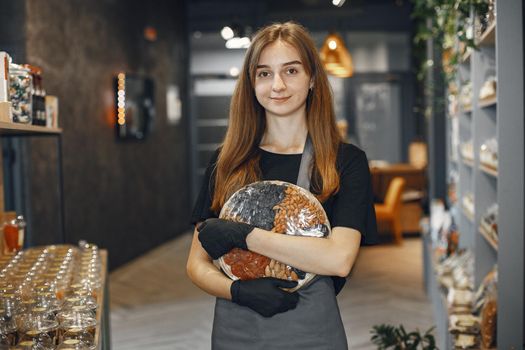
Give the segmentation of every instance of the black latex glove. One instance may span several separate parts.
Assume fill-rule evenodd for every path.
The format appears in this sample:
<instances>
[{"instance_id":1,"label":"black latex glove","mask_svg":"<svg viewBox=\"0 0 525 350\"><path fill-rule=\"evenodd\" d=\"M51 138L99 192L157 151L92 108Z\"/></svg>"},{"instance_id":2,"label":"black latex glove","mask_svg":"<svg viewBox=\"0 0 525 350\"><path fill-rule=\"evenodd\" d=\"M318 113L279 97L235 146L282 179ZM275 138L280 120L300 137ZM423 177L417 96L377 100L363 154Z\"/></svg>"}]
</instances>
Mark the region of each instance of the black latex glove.
<instances>
[{"instance_id":1,"label":"black latex glove","mask_svg":"<svg viewBox=\"0 0 525 350\"><path fill-rule=\"evenodd\" d=\"M198 237L203 247L213 259L217 259L235 247L247 250L246 237L254 228L254 226L248 224L230 221L222 219L212 218L203 222L197 229L199 233Z\"/></svg>"},{"instance_id":2,"label":"black latex glove","mask_svg":"<svg viewBox=\"0 0 525 350\"><path fill-rule=\"evenodd\" d=\"M298 302L299 297L297 292L289 293L280 288L292 288L297 285L297 281L291 281L283 280L271 277L266 278L260 278L252 280L237 280L233 282L230 289L232 298L232 301L242 306L248 307L265 317L271 317L278 313L281 313L295 308Z\"/></svg>"}]
</instances>

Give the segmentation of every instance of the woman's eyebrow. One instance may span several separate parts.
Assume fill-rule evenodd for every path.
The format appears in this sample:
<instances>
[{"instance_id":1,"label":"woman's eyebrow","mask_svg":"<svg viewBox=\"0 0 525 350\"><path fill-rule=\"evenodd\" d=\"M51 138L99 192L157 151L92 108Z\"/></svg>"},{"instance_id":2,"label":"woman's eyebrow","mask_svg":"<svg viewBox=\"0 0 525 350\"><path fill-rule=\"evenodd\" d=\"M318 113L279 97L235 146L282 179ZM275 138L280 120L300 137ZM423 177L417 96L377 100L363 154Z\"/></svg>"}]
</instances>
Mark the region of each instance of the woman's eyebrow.
<instances>
[{"instance_id":1,"label":"woman's eyebrow","mask_svg":"<svg viewBox=\"0 0 525 350\"><path fill-rule=\"evenodd\" d=\"M300 61L296 60L288 62L281 64L284 66L292 65L297 64L302 65L302 63ZM270 68L270 66L268 65L257 65L256 69L265 68Z\"/></svg>"}]
</instances>

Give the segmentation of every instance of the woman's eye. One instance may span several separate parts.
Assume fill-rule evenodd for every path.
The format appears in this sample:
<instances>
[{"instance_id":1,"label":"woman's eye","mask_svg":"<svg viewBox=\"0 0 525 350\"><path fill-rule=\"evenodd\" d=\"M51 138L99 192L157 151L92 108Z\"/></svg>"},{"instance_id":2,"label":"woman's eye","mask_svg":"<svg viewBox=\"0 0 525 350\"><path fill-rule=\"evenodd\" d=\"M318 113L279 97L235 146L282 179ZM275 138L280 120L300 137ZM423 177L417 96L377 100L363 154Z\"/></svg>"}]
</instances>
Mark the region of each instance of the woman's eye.
<instances>
[{"instance_id":1,"label":"woman's eye","mask_svg":"<svg viewBox=\"0 0 525 350\"><path fill-rule=\"evenodd\" d=\"M257 76L257 77L262 78L264 78L270 76L270 73L266 71L262 71L258 73Z\"/></svg>"},{"instance_id":2,"label":"woman's eye","mask_svg":"<svg viewBox=\"0 0 525 350\"><path fill-rule=\"evenodd\" d=\"M294 74L298 73L298 70L295 68L289 68L287 71L288 74Z\"/></svg>"}]
</instances>

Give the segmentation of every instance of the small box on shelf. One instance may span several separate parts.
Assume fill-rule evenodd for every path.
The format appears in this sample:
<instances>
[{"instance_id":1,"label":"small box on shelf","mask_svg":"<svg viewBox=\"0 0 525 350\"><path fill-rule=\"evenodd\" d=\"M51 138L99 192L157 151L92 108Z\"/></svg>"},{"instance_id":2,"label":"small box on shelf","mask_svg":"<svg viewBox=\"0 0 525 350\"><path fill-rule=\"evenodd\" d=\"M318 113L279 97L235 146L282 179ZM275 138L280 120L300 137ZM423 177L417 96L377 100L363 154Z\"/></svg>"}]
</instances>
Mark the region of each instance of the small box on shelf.
<instances>
[{"instance_id":1,"label":"small box on shelf","mask_svg":"<svg viewBox=\"0 0 525 350\"><path fill-rule=\"evenodd\" d=\"M5 122L10 123L12 120L12 112L11 103L9 102L0 102L0 122Z\"/></svg>"},{"instance_id":2,"label":"small box on shelf","mask_svg":"<svg viewBox=\"0 0 525 350\"><path fill-rule=\"evenodd\" d=\"M487 229L483 223L482 223L479 228L479 231L480 233L489 244L495 251L498 251L498 242L493 239L487 230Z\"/></svg>"},{"instance_id":3,"label":"small box on shelf","mask_svg":"<svg viewBox=\"0 0 525 350\"><path fill-rule=\"evenodd\" d=\"M480 170L489 175L496 178L498 177L498 171L497 167L496 169L491 166L488 165L481 162L479 166Z\"/></svg>"}]
</instances>

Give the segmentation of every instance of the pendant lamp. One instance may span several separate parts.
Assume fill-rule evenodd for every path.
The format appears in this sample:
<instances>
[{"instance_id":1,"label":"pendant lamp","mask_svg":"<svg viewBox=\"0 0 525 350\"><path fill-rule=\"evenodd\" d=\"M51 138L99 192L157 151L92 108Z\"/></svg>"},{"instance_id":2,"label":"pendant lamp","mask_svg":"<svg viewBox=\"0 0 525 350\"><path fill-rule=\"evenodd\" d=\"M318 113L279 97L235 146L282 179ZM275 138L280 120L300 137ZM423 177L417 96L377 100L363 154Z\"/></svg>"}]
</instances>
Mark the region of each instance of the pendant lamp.
<instances>
[{"instance_id":1,"label":"pendant lamp","mask_svg":"<svg viewBox=\"0 0 525 350\"><path fill-rule=\"evenodd\" d=\"M330 33L325 40L320 50L320 58L327 73L338 77L345 78L351 77L353 74L353 67L352 58L343 41L340 35L334 33Z\"/></svg>"}]
</instances>

